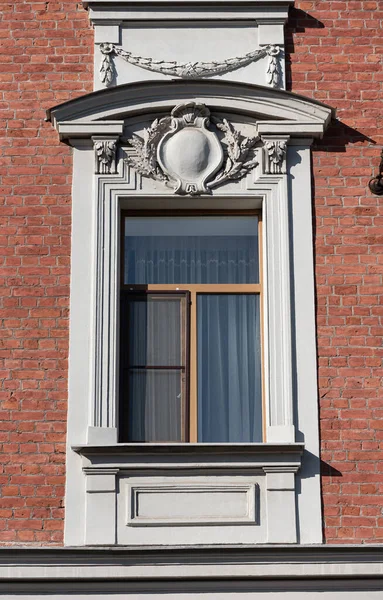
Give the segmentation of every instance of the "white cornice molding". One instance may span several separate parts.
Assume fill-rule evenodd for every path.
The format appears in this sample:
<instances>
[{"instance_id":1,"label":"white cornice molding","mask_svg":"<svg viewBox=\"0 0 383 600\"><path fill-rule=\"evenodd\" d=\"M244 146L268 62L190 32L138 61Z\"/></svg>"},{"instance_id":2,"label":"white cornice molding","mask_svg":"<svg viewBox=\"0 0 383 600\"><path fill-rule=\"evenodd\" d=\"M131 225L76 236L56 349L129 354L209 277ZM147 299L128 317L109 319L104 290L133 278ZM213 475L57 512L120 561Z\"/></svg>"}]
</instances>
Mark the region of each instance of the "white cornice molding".
<instances>
[{"instance_id":1,"label":"white cornice molding","mask_svg":"<svg viewBox=\"0 0 383 600\"><path fill-rule=\"evenodd\" d=\"M106 135L119 136L123 133L124 121L110 121L86 122L70 121L66 122L64 121L57 123L57 130L59 134L60 140L65 140L71 138L79 138L97 136L104 136Z\"/></svg>"},{"instance_id":2,"label":"white cornice molding","mask_svg":"<svg viewBox=\"0 0 383 600\"><path fill-rule=\"evenodd\" d=\"M294 5L295 0L225 0L209 0L209 4L212 5L216 4L220 6L224 4L237 5L249 5L255 8L262 6L272 7L273 6L290 6ZM127 6L132 3L127 0L81 0L84 8L102 7ZM165 4L182 6L186 3L182 0L150 0L149 4L147 0L135 0L135 4L142 4L146 5L151 4ZM192 3L197 4L202 4L206 3L206 0L192 0Z\"/></svg>"},{"instance_id":3,"label":"white cornice molding","mask_svg":"<svg viewBox=\"0 0 383 600\"><path fill-rule=\"evenodd\" d=\"M329 106L293 93L269 87L231 82L207 80L178 81L158 81L124 85L91 93L52 108L47 112L47 117L59 131L62 139L77 136L88 136L117 133L112 128L121 126L122 120L136 115L163 112L168 112L181 102L196 101L206 104L211 110L252 115L258 120L258 130L260 134L277 134L321 137L331 118L335 116L335 111ZM94 131L98 127L106 127L107 131ZM70 132L72 126L74 133Z\"/></svg>"}]
</instances>

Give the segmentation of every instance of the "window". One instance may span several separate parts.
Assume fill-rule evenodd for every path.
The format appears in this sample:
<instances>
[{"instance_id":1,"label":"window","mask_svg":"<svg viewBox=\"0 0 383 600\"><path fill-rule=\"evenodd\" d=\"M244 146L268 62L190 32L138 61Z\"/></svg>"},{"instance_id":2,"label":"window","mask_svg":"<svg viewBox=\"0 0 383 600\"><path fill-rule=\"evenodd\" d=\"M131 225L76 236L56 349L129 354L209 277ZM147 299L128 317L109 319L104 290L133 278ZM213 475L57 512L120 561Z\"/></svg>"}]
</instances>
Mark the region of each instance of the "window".
<instances>
[{"instance_id":1,"label":"window","mask_svg":"<svg viewBox=\"0 0 383 600\"><path fill-rule=\"evenodd\" d=\"M261 442L263 438L261 335L261 289L260 266L261 218L257 211L234 214L184 214L180 215L123 213L123 259L120 316L120 442Z\"/></svg>"},{"instance_id":2,"label":"window","mask_svg":"<svg viewBox=\"0 0 383 600\"><path fill-rule=\"evenodd\" d=\"M280 89L213 79L167 81L163 78L149 82L131 82L66 102L48 113L61 137L73 146L73 168L72 238L66 504L66 544L181 544L293 543L309 544L322 542L314 297L310 144L315 137L320 137L332 118L331 108ZM121 444L135 434L135 439L153 439L144 420L142 431L129 430L129 404L139 399L130 395L125 370L125 386L120 385L120 343L127 343L128 327L121 328L120 296L140 292L145 299L149 293L173 294L175 300L185 303L185 315L176 331L187 331L179 346L185 350L185 362L159 362L158 366L174 366L185 372L180 402L179 429L172 438L193 441L213 439L236 439L230 431L214 438L198 429L199 419L206 423L208 408L197 394L201 363L195 343L192 359L192 331L198 342L197 319L199 292L190 306L193 285L215 285L211 282L170 284L172 291L160 280L156 291L134 277L121 286L120 269L121 210L146 210L146 219L153 219L159 237L165 236L164 225L167 220L149 210L167 210L190 224L197 215L185 212L215 208L234 222L245 216L253 237L256 226L250 226L251 214L244 212L263 207L264 287L259 277L241 285L255 286L248 294L262 295L264 314L261 320L264 327L262 348L265 408L261 411L260 393L254 394L258 427L263 420L263 443L233 447L228 444L175 445ZM242 183L229 180L208 195L182 197L151 178L142 176L125 162L126 136L140 135L153 124L153 115L170 115L170 109L186 101L206 99L213 116L228 119L244 137L259 135L258 165ZM139 527L127 525L127 510L133 515L135 495L131 491L135 472L142 485L145 477L153 508L156 502L149 486L164 486L170 495L160 494L160 503L190 507L201 495L201 479L206 478L213 463L216 483L232 490L232 484L259 484L260 527L251 523L225 527L201 521L195 527L179 525L173 520ZM225 417L225 405L220 392L207 398L219 402L219 418ZM188 476L192 495L181 484L179 497L171 495ZM199 224L189 232L189 238L201 233ZM124 214L124 222L145 215ZM199 214L199 222L219 214ZM111 33L101 22L98 34ZM234 518L242 510L236 503L233 507ZM274 35L275 29L266 24L264 29ZM155 439L170 439L169 431ZM226 15L233 19L233 6ZM219 285L240 285L233 281ZM145 419L153 414L145 409ZM152 228L145 236L154 236Z\"/></svg>"}]
</instances>

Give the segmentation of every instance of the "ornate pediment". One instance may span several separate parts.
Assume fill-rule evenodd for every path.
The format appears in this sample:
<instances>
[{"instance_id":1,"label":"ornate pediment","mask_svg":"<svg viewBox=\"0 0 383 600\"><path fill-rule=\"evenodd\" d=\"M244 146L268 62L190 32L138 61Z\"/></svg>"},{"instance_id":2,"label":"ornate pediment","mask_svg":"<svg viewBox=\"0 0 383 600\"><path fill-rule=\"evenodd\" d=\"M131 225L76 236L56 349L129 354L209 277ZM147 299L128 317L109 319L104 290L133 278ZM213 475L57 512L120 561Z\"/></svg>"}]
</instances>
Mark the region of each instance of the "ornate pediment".
<instances>
[{"instance_id":1,"label":"ornate pediment","mask_svg":"<svg viewBox=\"0 0 383 600\"><path fill-rule=\"evenodd\" d=\"M281 175L285 174L286 139L321 137L333 114L328 106L304 97L268 87L206 80L153 82L121 86L91 93L53 108L47 115L56 127L62 140L68 140L71 145L78 145L78 139L93 141L96 161L95 172L101 175L117 175L121 172L124 153L117 149L122 146L125 151L125 162L131 171L143 178L143 186L146 191L153 188L164 194L171 189L175 194L188 195L210 194L225 183L225 191L238 191L242 186L236 184L255 168L255 173L262 172L266 175Z\"/></svg>"}]
</instances>

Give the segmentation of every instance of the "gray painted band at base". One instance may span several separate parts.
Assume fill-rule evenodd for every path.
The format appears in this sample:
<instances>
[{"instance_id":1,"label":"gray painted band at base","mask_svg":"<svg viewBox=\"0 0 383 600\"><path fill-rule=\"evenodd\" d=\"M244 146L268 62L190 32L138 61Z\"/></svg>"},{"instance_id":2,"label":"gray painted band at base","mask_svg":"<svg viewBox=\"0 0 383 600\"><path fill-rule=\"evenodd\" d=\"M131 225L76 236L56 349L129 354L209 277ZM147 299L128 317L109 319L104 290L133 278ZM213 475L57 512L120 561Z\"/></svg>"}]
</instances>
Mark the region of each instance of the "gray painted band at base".
<instances>
[{"instance_id":1,"label":"gray painted band at base","mask_svg":"<svg viewBox=\"0 0 383 600\"><path fill-rule=\"evenodd\" d=\"M139 595L144 599L162 599L199 600L205 595L211 600L214 593L214 600L248 599L250 594L258 600L349 600L379 600L383 593L383 555L381 546L277 546L173 548L156 547L148 548L113 547L97 548L0 548L0 598L26 600L42 594L51 596L56 600L63 600L77 595L83 599L121 600Z\"/></svg>"}]
</instances>

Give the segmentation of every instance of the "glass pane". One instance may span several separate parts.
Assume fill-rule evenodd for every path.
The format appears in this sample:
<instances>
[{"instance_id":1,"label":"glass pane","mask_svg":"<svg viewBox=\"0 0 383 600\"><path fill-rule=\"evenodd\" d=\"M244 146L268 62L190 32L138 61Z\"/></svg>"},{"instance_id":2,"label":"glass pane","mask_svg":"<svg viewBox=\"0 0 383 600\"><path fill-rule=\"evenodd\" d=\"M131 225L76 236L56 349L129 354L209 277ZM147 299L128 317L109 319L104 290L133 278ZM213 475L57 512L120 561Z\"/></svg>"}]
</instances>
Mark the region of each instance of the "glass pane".
<instances>
[{"instance_id":1,"label":"glass pane","mask_svg":"<svg viewBox=\"0 0 383 600\"><path fill-rule=\"evenodd\" d=\"M262 411L259 296L255 294L244 295L240 294L221 295L215 294L199 294L197 300L198 386L198 442L262 442Z\"/></svg>"},{"instance_id":2,"label":"glass pane","mask_svg":"<svg viewBox=\"0 0 383 600\"><path fill-rule=\"evenodd\" d=\"M120 317L121 324L120 381L120 441L139 442L159 442L184 441L186 436L186 419L187 401L186 388L187 298L187 293L168 293L132 294L122 289Z\"/></svg>"},{"instance_id":3,"label":"glass pane","mask_svg":"<svg viewBox=\"0 0 383 600\"><path fill-rule=\"evenodd\" d=\"M181 371L152 370L140 371L132 370L129 379L129 441L134 442L173 442L182 441L182 392Z\"/></svg>"},{"instance_id":4,"label":"glass pane","mask_svg":"<svg viewBox=\"0 0 383 600\"><path fill-rule=\"evenodd\" d=\"M129 302L129 366L182 366L181 347L181 298L164 298L148 295Z\"/></svg>"},{"instance_id":5,"label":"glass pane","mask_svg":"<svg viewBox=\"0 0 383 600\"><path fill-rule=\"evenodd\" d=\"M258 254L258 216L233 217L167 217L147 218L129 217L125 218L124 284L221 283L259 283Z\"/></svg>"}]
</instances>

